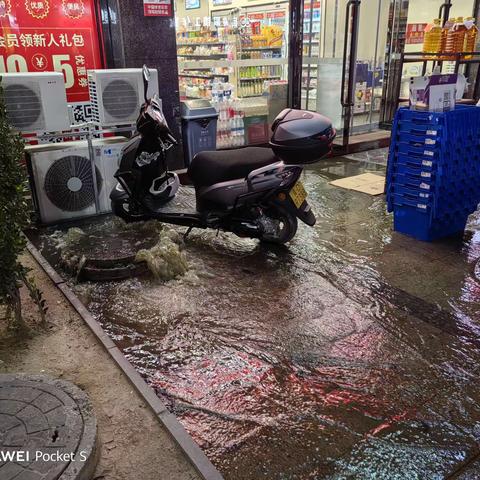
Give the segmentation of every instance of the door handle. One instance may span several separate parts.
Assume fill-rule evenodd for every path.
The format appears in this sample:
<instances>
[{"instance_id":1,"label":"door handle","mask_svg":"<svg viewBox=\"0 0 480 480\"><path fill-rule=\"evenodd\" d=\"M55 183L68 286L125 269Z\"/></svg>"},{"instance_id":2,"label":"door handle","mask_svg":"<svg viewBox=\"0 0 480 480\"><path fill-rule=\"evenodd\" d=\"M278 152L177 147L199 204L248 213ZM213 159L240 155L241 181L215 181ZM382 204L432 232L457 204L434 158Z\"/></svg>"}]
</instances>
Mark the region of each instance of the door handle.
<instances>
[{"instance_id":1,"label":"door handle","mask_svg":"<svg viewBox=\"0 0 480 480\"><path fill-rule=\"evenodd\" d=\"M348 37L349 29L352 18L351 11L351 7L354 5L360 5L360 0L349 0L346 5L346 13L345 24L344 39L343 58L342 69L341 92L341 103L343 107L349 106L353 106L351 97L351 93L349 90L347 101L345 99L345 88L347 65ZM352 34L351 43L356 41ZM351 71L349 71L348 75L351 76Z\"/></svg>"},{"instance_id":2,"label":"door handle","mask_svg":"<svg viewBox=\"0 0 480 480\"><path fill-rule=\"evenodd\" d=\"M444 3L440 6L439 11L438 18L440 18L443 25L448 18L451 5L450 1ZM448 13L447 11L448 8Z\"/></svg>"}]
</instances>

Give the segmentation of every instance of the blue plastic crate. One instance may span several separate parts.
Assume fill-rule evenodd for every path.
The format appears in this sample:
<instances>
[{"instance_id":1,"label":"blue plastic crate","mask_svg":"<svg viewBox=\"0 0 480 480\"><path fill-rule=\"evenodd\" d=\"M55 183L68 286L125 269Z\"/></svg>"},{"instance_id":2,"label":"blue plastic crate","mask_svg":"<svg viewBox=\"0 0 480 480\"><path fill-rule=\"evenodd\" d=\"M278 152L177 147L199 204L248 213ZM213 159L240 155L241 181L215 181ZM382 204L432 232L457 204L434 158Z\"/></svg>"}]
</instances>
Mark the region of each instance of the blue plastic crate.
<instances>
[{"instance_id":1,"label":"blue plastic crate","mask_svg":"<svg viewBox=\"0 0 480 480\"><path fill-rule=\"evenodd\" d=\"M401 154L407 155L412 157L430 159L438 159L442 152L438 146L430 146L426 145L416 146L406 142L400 141L396 143L395 151Z\"/></svg>"},{"instance_id":2,"label":"blue plastic crate","mask_svg":"<svg viewBox=\"0 0 480 480\"><path fill-rule=\"evenodd\" d=\"M434 179L425 179L417 175L413 176L404 173L398 172L393 172L392 177L392 181L388 184L392 183L405 186L410 188L417 189L420 191L425 191L435 193L435 184Z\"/></svg>"},{"instance_id":3,"label":"blue plastic crate","mask_svg":"<svg viewBox=\"0 0 480 480\"><path fill-rule=\"evenodd\" d=\"M405 108L398 109L393 126L387 169L387 209L394 212L395 230L402 232L427 241L463 231L468 215L474 211L480 201L480 108L469 106L458 106L453 111L442 113L416 111Z\"/></svg>"},{"instance_id":4,"label":"blue plastic crate","mask_svg":"<svg viewBox=\"0 0 480 480\"><path fill-rule=\"evenodd\" d=\"M435 135L418 134L406 132L397 132L395 137L393 140L398 143L403 142L409 145L418 147L427 146L430 148L434 148L439 146L441 142L441 136Z\"/></svg>"},{"instance_id":5,"label":"blue plastic crate","mask_svg":"<svg viewBox=\"0 0 480 480\"><path fill-rule=\"evenodd\" d=\"M404 167L410 168L414 170L431 172L434 171L439 171L442 167L436 160L435 158L423 157L413 157L406 154L399 153L393 166L394 170L401 171L401 168Z\"/></svg>"},{"instance_id":6,"label":"blue plastic crate","mask_svg":"<svg viewBox=\"0 0 480 480\"><path fill-rule=\"evenodd\" d=\"M399 206L394 209L394 230L401 233L408 235L423 241L432 241L441 238L458 234L464 231L467 221L468 215L460 216L442 221L440 220L432 220L429 215L411 206Z\"/></svg>"}]
</instances>

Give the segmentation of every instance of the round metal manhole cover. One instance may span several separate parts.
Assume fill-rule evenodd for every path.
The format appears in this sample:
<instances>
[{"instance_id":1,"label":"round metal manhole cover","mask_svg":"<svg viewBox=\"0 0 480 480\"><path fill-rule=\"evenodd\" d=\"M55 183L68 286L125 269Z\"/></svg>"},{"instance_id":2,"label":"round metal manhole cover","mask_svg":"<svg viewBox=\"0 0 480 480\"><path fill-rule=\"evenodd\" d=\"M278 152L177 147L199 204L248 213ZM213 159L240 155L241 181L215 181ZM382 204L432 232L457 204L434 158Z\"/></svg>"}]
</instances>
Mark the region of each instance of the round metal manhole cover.
<instances>
[{"instance_id":1,"label":"round metal manhole cover","mask_svg":"<svg viewBox=\"0 0 480 480\"><path fill-rule=\"evenodd\" d=\"M96 463L96 422L91 405L85 393L74 385L66 381L53 379L45 376L0 375L0 479L5 480L13 480L19 478L27 478L31 480L85 480L92 478Z\"/></svg>"}]
</instances>

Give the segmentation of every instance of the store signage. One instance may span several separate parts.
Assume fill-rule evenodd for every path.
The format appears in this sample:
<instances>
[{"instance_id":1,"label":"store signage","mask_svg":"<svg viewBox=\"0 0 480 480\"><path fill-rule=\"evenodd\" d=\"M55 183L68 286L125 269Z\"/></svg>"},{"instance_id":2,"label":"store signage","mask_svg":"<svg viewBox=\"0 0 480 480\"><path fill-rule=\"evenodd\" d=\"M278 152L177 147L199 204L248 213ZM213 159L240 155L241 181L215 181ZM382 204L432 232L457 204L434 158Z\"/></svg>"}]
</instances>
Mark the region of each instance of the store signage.
<instances>
[{"instance_id":1,"label":"store signage","mask_svg":"<svg viewBox=\"0 0 480 480\"><path fill-rule=\"evenodd\" d=\"M143 0L144 8L144 16L151 16L172 17L172 4L171 0Z\"/></svg>"},{"instance_id":2,"label":"store signage","mask_svg":"<svg viewBox=\"0 0 480 480\"><path fill-rule=\"evenodd\" d=\"M247 15L248 19L253 20L263 20L264 18L264 13L248 13Z\"/></svg>"},{"instance_id":3,"label":"store signage","mask_svg":"<svg viewBox=\"0 0 480 480\"><path fill-rule=\"evenodd\" d=\"M278 11L276 12L267 12L266 14L267 18L284 18L285 16L285 11Z\"/></svg>"},{"instance_id":4,"label":"store signage","mask_svg":"<svg viewBox=\"0 0 480 480\"><path fill-rule=\"evenodd\" d=\"M232 4L232 0L213 0L213 6L229 5Z\"/></svg>"},{"instance_id":5,"label":"store signage","mask_svg":"<svg viewBox=\"0 0 480 480\"><path fill-rule=\"evenodd\" d=\"M424 41L424 37L425 29L428 23L414 23L410 24L407 24L405 44L422 44Z\"/></svg>"},{"instance_id":6,"label":"store signage","mask_svg":"<svg viewBox=\"0 0 480 480\"><path fill-rule=\"evenodd\" d=\"M64 73L68 102L73 103L89 101L87 70L101 67L100 47L96 27L93 0L46 0L15 2L8 0L0 0L0 72L41 72L56 71Z\"/></svg>"}]
</instances>

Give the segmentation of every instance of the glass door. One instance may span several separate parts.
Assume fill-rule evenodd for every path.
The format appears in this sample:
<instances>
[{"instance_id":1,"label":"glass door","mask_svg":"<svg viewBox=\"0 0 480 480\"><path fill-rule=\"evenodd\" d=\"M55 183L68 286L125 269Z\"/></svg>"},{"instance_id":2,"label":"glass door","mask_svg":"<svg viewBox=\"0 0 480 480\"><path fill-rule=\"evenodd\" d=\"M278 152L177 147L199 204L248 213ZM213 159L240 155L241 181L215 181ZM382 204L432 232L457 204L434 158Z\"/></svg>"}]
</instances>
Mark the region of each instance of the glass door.
<instances>
[{"instance_id":1,"label":"glass door","mask_svg":"<svg viewBox=\"0 0 480 480\"><path fill-rule=\"evenodd\" d=\"M303 23L303 62L302 85L302 108L320 112L331 118L344 145L348 145L350 136L371 131L378 128L383 85L385 54L387 43L387 33L391 0L324 0L321 4L312 0L305 0Z\"/></svg>"}]
</instances>

